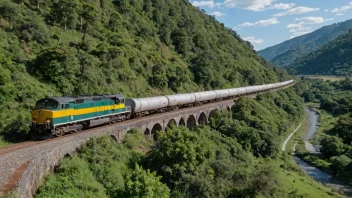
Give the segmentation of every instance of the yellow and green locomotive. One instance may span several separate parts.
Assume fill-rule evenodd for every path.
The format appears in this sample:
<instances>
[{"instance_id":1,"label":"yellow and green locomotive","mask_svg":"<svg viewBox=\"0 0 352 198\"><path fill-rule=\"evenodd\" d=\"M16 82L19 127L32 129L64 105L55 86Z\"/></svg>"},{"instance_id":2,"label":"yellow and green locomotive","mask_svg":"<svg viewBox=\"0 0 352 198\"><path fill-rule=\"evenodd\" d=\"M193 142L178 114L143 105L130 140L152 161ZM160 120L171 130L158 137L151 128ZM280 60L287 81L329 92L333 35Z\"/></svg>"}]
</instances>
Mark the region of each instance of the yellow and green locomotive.
<instances>
[{"instance_id":1,"label":"yellow and green locomotive","mask_svg":"<svg viewBox=\"0 0 352 198\"><path fill-rule=\"evenodd\" d=\"M71 133L79 131L83 129L109 123L113 123L130 118L131 114L131 108L125 106L125 97L122 95L116 94L118 95L102 95L71 97L54 97L42 99L37 102L35 108L32 112L32 120L31 133L35 139L46 139L55 136L61 136L67 133Z\"/></svg>"}]
</instances>

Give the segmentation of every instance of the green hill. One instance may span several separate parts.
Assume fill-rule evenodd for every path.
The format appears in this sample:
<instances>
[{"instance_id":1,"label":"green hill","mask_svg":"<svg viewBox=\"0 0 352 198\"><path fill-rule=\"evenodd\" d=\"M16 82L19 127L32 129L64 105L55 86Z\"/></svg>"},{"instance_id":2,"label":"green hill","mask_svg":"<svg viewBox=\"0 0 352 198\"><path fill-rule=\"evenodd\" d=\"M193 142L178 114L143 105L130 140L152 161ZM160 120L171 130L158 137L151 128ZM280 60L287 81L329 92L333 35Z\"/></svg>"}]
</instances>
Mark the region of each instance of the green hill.
<instances>
[{"instance_id":1,"label":"green hill","mask_svg":"<svg viewBox=\"0 0 352 198\"><path fill-rule=\"evenodd\" d=\"M261 56L265 58L275 65L279 67L283 67L288 66L294 62L297 59L317 49L340 36L341 35L347 33L348 30L352 28L352 20L347 20L347 21L323 27L311 33L294 38L277 45L267 48L258 52Z\"/></svg>"},{"instance_id":2,"label":"green hill","mask_svg":"<svg viewBox=\"0 0 352 198\"><path fill-rule=\"evenodd\" d=\"M343 35L332 41L315 51L310 53L303 57L298 59L290 66L288 68L292 73L305 74L335 75L350 76L352 75L352 29L349 32Z\"/></svg>"},{"instance_id":3,"label":"green hill","mask_svg":"<svg viewBox=\"0 0 352 198\"><path fill-rule=\"evenodd\" d=\"M280 81L284 73L274 68L256 53L248 42L244 42L235 32L191 5L188 1L182 0L167 1L157 0L55 0L51 1L35 0L1 0L0 6L0 136L4 136L7 141L17 140L29 130L30 109L37 99L47 96L90 94L99 93L121 93L129 97L139 97L178 92L187 92Z\"/></svg>"}]
</instances>

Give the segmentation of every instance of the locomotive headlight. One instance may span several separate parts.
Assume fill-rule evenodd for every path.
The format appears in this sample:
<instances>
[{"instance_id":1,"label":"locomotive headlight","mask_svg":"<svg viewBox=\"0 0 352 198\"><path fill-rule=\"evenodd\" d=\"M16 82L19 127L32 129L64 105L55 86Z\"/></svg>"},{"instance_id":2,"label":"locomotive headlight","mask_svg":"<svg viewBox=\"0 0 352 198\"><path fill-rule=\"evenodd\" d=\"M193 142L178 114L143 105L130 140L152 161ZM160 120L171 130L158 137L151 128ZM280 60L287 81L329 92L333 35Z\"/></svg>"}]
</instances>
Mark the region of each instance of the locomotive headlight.
<instances>
[{"instance_id":1,"label":"locomotive headlight","mask_svg":"<svg viewBox=\"0 0 352 198\"><path fill-rule=\"evenodd\" d=\"M46 121L48 123L50 123L50 119L47 118Z\"/></svg>"}]
</instances>

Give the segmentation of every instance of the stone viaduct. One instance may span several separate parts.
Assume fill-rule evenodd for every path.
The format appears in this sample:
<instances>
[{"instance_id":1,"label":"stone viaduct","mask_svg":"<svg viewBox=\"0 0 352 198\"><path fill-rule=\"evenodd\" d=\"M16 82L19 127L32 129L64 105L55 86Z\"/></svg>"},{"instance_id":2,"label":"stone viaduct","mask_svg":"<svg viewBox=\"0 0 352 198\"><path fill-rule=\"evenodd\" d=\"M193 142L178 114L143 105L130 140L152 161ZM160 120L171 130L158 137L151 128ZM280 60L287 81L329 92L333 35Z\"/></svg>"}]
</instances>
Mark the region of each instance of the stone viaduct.
<instances>
[{"instance_id":1,"label":"stone viaduct","mask_svg":"<svg viewBox=\"0 0 352 198\"><path fill-rule=\"evenodd\" d=\"M21 149L1 155L0 156L0 178L0 191L13 190L18 193L21 197L32 197L36 190L43 182L45 177L49 172L54 170L55 165L66 156L70 156L85 143L90 139L104 135L108 135L116 141L121 141L129 130L136 128L146 135L153 136L159 131L163 131L168 127L172 125L179 126L184 126L192 128L198 125L202 125L207 123L209 118L215 109L230 111L234 103L234 100L227 100L214 103L188 108L181 109L174 111L161 114L158 114L119 123L91 129L77 133L49 140ZM15 186L9 186L9 180L14 180ZM18 171L19 167L22 167L23 171ZM18 179L14 176L17 174ZM11 189L6 189L6 187Z\"/></svg>"}]
</instances>

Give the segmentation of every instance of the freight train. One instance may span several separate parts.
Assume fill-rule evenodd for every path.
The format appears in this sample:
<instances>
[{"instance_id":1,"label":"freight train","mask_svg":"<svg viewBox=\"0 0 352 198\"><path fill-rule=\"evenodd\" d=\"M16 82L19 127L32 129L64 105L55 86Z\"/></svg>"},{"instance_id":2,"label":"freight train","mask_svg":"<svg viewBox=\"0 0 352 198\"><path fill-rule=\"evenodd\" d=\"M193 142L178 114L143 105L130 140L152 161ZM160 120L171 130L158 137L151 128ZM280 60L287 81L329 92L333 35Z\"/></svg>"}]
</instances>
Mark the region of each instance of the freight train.
<instances>
[{"instance_id":1,"label":"freight train","mask_svg":"<svg viewBox=\"0 0 352 198\"><path fill-rule=\"evenodd\" d=\"M125 120L137 118L153 114L167 112L182 108L190 107L224 100L233 99L239 97L258 93L287 86L295 82L292 80L283 82L254 86L249 86L245 87L219 90L190 93L144 98L137 98L127 99L122 95L118 94L114 95L99 95L89 96L67 97L56 97L46 98L39 100L31 114L32 115L31 134L33 139L46 139L57 136L61 136L68 133L73 133L88 128L100 125L110 124Z\"/></svg>"}]
</instances>

